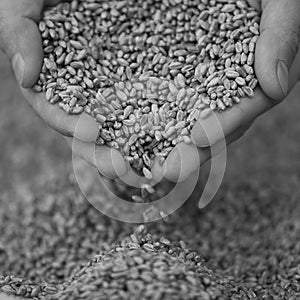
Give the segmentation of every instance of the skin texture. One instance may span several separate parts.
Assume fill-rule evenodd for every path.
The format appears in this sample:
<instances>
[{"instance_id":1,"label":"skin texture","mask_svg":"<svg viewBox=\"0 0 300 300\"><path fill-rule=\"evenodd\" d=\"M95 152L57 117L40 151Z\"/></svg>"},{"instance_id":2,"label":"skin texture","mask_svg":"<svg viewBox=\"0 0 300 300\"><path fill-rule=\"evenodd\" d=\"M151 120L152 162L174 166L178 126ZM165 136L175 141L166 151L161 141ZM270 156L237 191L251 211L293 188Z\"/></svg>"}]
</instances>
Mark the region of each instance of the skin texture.
<instances>
[{"instance_id":1,"label":"skin texture","mask_svg":"<svg viewBox=\"0 0 300 300\"><path fill-rule=\"evenodd\" d=\"M73 137L78 140L76 144L76 154L83 158L90 164L99 168L104 175L111 178L115 178L121 176L127 172L127 167L123 158L120 153L107 147L95 147L94 142L96 139L98 131L98 124L89 116L84 114L82 118L67 115L59 108L48 103L45 99L45 95L34 93L31 89L38 79L42 64L43 54L41 39L37 23L40 20L43 9L49 6L55 5L63 1L57 0L2 0L0 3L0 47L6 54L10 60L15 73L16 78L20 85L21 90L25 98L40 117L54 129L64 136L68 144L72 147ZM111 156L114 160L114 166L112 165Z\"/></svg>"},{"instance_id":2,"label":"skin texture","mask_svg":"<svg viewBox=\"0 0 300 300\"><path fill-rule=\"evenodd\" d=\"M198 122L192 132L193 139L198 148L186 145L178 145L169 156L164 165L160 166L156 163L153 168L154 178L159 179L163 176L172 181L184 180L201 166L193 164L195 155L199 155L201 165L210 159L210 147L217 147L224 135L228 145L241 137L255 120L259 116L284 100L299 78L299 67L293 64L298 51L300 35L300 20L298 16L300 11L300 0L247 0L250 4L262 10L261 35L257 44L255 62L255 69L261 88L256 90L254 99L245 99L240 104L225 112L216 115L224 132L219 131L210 118ZM124 177L128 180L135 180L133 174L118 151L112 150L107 147L95 147L94 143L98 127L95 121L85 114L81 119L77 116L68 116L59 108L48 103L43 94L34 94L30 89L37 81L42 64L43 54L40 35L37 24L45 7L58 4L61 0L1 0L0 5L0 47L7 55L10 60L23 94L36 113L53 128L66 137L66 141L72 146L73 137L77 140L76 154L82 157L92 165L97 167L105 176L112 178ZM209 142L204 129L210 127ZM178 149L183 150L186 155L180 158ZM113 156L114 163L110 160Z\"/></svg>"}]
</instances>

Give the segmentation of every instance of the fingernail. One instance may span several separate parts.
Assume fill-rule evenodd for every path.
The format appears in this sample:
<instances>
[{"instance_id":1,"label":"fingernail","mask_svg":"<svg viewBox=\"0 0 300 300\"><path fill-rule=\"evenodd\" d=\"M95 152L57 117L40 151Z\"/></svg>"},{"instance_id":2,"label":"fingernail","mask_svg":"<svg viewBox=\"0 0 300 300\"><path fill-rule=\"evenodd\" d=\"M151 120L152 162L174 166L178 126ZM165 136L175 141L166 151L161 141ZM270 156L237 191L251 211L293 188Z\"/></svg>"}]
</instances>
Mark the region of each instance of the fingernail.
<instances>
[{"instance_id":1,"label":"fingernail","mask_svg":"<svg viewBox=\"0 0 300 300\"><path fill-rule=\"evenodd\" d=\"M280 60L279 59L277 66L277 75L280 86L282 91L285 97L288 93L288 84L289 72L287 64L284 61Z\"/></svg>"},{"instance_id":2,"label":"fingernail","mask_svg":"<svg viewBox=\"0 0 300 300\"><path fill-rule=\"evenodd\" d=\"M203 120L199 119L195 124L193 129L192 130L192 135L191 137L193 142L197 147L202 148L206 148L211 146L215 144L218 140L222 138L222 134L220 134L220 130L217 123L216 124L216 119L212 118L211 119L207 119Z\"/></svg>"},{"instance_id":3,"label":"fingernail","mask_svg":"<svg viewBox=\"0 0 300 300\"><path fill-rule=\"evenodd\" d=\"M210 146L210 144L208 138L204 129L200 124L200 122L197 122L195 125L195 130L198 132L195 134L194 135L192 130L192 137L191 135L192 142L200 148L205 148Z\"/></svg>"},{"instance_id":4,"label":"fingernail","mask_svg":"<svg viewBox=\"0 0 300 300\"><path fill-rule=\"evenodd\" d=\"M25 65L25 63L20 53L19 53L15 55L12 60L12 65L13 69L16 79L20 85L22 85L24 77Z\"/></svg>"},{"instance_id":5,"label":"fingernail","mask_svg":"<svg viewBox=\"0 0 300 300\"><path fill-rule=\"evenodd\" d=\"M98 136L99 131L99 127L94 119L90 116L85 113L83 113L80 117L77 123L76 127L74 131L74 136L78 139L85 142L95 142Z\"/></svg>"}]
</instances>

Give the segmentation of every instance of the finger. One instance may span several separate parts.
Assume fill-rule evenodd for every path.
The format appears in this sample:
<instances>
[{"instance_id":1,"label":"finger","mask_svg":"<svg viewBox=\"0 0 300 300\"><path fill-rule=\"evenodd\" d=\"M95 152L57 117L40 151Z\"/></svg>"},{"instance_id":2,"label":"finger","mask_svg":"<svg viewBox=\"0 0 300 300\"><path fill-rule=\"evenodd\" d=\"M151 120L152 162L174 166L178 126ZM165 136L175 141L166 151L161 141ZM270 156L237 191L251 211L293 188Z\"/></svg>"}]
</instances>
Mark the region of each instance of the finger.
<instances>
[{"instance_id":1,"label":"finger","mask_svg":"<svg viewBox=\"0 0 300 300\"><path fill-rule=\"evenodd\" d=\"M192 137L195 144L199 147L207 147L214 144L223 138L227 136L244 126L269 109L278 103L271 100L259 89L256 89L254 98L248 98L242 99L241 103L235 105L231 108L223 112L215 112L205 119L199 118L192 130Z\"/></svg>"},{"instance_id":2,"label":"finger","mask_svg":"<svg viewBox=\"0 0 300 300\"><path fill-rule=\"evenodd\" d=\"M44 4L47 6L54 6L62 2L69 2L72 0L44 0Z\"/></svg>"},{"instance_id":3,"label":"finger","mask_svg":"<svg viewBox=\"0 0 300 300\"><path fill-rule=\"evenodd\" d=\"M163 178L163 176L158 175L156 172L155 176L152 168L151 171L153 177L152 180L147 179L144 175L140 175L135 172L130 165L128 165L126 174L122 176L119 178L122 183L133 187L140 188L144 183L149 184L153 186L160 182Z\"/></svg>"},{"instance_id":4,"label":"finger","mask_svg":"<svg viewBox=\"0 0 300 300\"><path fill-rule=\"evenodd\" d=\"M45 99L45 95L42 93L35 93L31 90L22 88L21 91L24 96L29 103L39 116L50 126L55 130L64 135L69 137L74 136L78 139L87 142L95 142L97 138L99 130L99 127L94 119L90 116L84 113L80 116L76 115L69 115L56 105L51 104Z\"/></svg>"},{"instance_id":5,"label":"finger","mask_svg":"<svg viewBox=\"0 0 300 300\"><path fill-rule=\"evenodd\" d=\"M196 147L189 145L184 145L184 151L185 155L180 157L179 158L178 152L172 152L166 162L167 166L167 170L165 173L165 177L171 181L176 182L180 182L186 180L192 173L197 171L211 159L212 155L216 156L222 152L226 147L242 137L247 131L252 123L250 122L233 133L226 137L225 141L219 141L211 147L203 148L198 148L196 152ZM178 166L179 162L184 168L180 169ZM197 154L198 158L195 158Z\"/></svg>"},{"instance_id":6,"label":"finger","mask_svg":"<svg viewBox=\"0 0 300 300\"><path fill-rule=\"evenodd\" d=\"M164 177L169 180L175 182L180 182L185 180L192 172L197 170L200 166L203 158L204 160L203 154L206 155L206 151L198 151L197 147L193 145L188 145L184 143L180 143L174 148L166 160L164 164Z\"/></svg>"},{"instance_id":7,"label":"finger","mask_svg":"<svg viewBox=\"0 0 300 300\"><path fill-rule=\"evenodd\" d=\"M39 21L41 17L41 13L45 7L46 6L54 6L60 3L66 2L70 2L73 0L1 0L0 3L0 11L4 13L4 17L9 18L19 17L28 18L34 20L35 22Z\"/></svg>"},{"instance_id":8,"label":"finger","mask_svg":"<svg viewBox=\"0 0 300 300\"><path fill-rule=\"evenodd\" d=\"M1 0L0 5L0 49L7 54L12 64L15 75L20 85L26 88L32 87L38 79L42 64L43 53L41 37L37 24L41 17L41 14L45 6L52 6L65 1L61 0L22 0L18 1L6 0Z\"/></svg>"},{"instance_id":9,"label":"finger","mask_svg":"<svg viewBox=\"0 0 300 300\"><path fill-rule=\"evenodd\" d=\"M27 18L35 21L36 22L40 20L42 9L43 11L44 1L42 0L1 0L0 3L0 9L1 19L7 20L8 21L13 19L22 18Z\"/></svg>"},{"instance_id":10,"label":"finger","mask_svg":"<svg viewBox=\"0 0 300 300\"><path fill-rule=\"evenodd\" d=\"M255 8L256 10L261 11L261 0L247 0L247 1L250 6Z\"/></svg>"},{"instance_id":11,"label":"finger","mask_svg":"<svg viewBox=\"0 0 300 300\"><path fill-rule=\"evenodd\" d=\"M2 18L0 28L1 49L5 52L11 61L16 78L20 85L26 88L32 87L38 79L42 63L43 52L40 34L36 23L31 19L19 17L14 17L12 18Z\"/></svg>"},{"instance_id":12,"label":"finger","mask_svg":"<svg viewBox=\"0 0 300 300\"><path fill-rule=\"evenodd\" d=\"M118 178L123 175L127 173L127 168L124 160L120 152L114 149L110 148L106 146L95 146L94 144L85 142L69 137L65 137L66 140L70 147L71 147L74 154L80 157L90 164L91 166L96 167L101 174L106 177L112 179Z\"/></svg>"},{"instance_id":13,"label":"finger","mask_svg":"<svg viewBox=\"0 0 300 300\"><path fill-rule=\"evenodd\" d=\"M165 176L165 174L164 161L161 162L160 158L156 157L158 158L155 158L153 165L151 169L152 177L153 175L153 180L156 182L160 182Z\"/></svg>"},{"instance_id":14,"label":"finger","mask_svg":"<svg viewBox=\"0 0 300 300\"><path fill-rule=\"evenodd\" d=\"M72 148L72 152L74 155L79 157L86 161L90 166L95 167L95 156L91 153L88 152L92 149L84 144L80 143L80 145L78 141L76 141L76 148L75 146L73 150L73 137L71 137L63 136L63 138L70 148L71 150ZM78 144L78 148L77 146Z\"/></svg>"},{"instance_id":15,"label":"finger","mask_svg":"<svg viewBox=\"0 0 300 300\"><path fill-rule=\"evenodd\" d=\"M158 181L159 181L164 177L174 182L178 182L186 180L193 172L197 171L202 166L211 158L212 154L217 155L223 151L227 145L232 143L243 136L249 128L252 122L248 122L250 123L246 123L237 130L230 134L226 138L224 135L225 140L218 141L212 146L212 150L210 147L202 148L197 148L193 145L181 144L177 145L173 151L171 152L164 165L160 165L157 160L156 160L152 169L153 178Z\"/></svg>"},{"instance_id":16,"label":"finger","mask_svg":"<svg viewBox=\"0 0 300 300\"><path fill-rule=\"evenodd\" d=\"M211 158L212 154L216 155L220 153L225 149L226 145L226 141L220 141L211 147L213 148L208 147L200 149L191 144L189 145L182 143L177 145L174 149L170 154L165 163L164 168L164 177L169 180L173 182L181 182L187 179L191 174L195 172L199 172L199 168L202 166ZM231 142L231 136L230 139Z\"/></svg>"},{"instance_id":17,"label":"finger","mask_svg":"<svg viewBox=\"0 0 300 300\"><path fill-rule=\"evenodd\" d=\"M300 63L300 49L299 49L295 59L291 67L289 77L289 88L292 89L297 83L300 79L300 67L299 69Z\"/></svg>"},{"instance_id":18,"label":"finger","mask_svg":"<svg viewBox=\"0 0 300 300\"><path fill-rule=\"evenodd\" d=\"M277 100L281 100L289 93L289 74L290 68L295 57L299 46L300 32L300 17L299 19L300 4L300 0L275 0L263 1L263 11L261 23L261 34L257 43L255 58L255 69L261 86L265 93L271 98Z\"/></svg>"},{"instance_id":19,"label":"finger","mask_svg":"<svg viewBox=\"0 0 300 300\"><path fill-rule=\"evenodd\" d=\"M199 149L200 150L202 154L202 158L201 165L203 165L209 161L212 157L212 152L214 156L220 154L223 150L224 152L225 148L233 143L243 137L250 127L253 122L249 122L249 123L230 134L225 138L225 144L224 141L219 141L215 144L212 147L213 151L209 148ZM193 170L190 171L193 172Z\"/></svg>"},{"instance_id":20,"label":"finger","mask_svg":"<svg viewBox=\"0 0 300 300\"><path fill-rule=\"evenodd\" d=\"M124 175L120 176L118 180L119 180L118 183L132 187L140 188L144 180L144 177L140 176L134 172L130 166L127 166L127 171Z\"/></svg>"}]
</instances>

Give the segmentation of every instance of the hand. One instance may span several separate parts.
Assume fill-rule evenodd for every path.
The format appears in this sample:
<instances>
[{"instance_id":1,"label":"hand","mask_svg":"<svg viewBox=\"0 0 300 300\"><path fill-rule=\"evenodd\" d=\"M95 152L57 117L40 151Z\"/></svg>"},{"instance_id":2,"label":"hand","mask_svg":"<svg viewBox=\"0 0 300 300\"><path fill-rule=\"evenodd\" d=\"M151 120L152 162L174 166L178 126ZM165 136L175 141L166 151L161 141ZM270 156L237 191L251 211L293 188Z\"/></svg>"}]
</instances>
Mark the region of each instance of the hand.
<instances>
[{"instance_id":1,"label":"hand","mask_svg":"<svg viewBox=\"0 0 300 300\"><path fill-rule=\"evenodd\" d=\"M6 53L12 64L15 75L23 94L29 103L41 118L57 131L64 135L68 143L72 146L73 136L76 138L76 154L84 158L86 161L95 166L107 177L114 178L126 173L127 168L123 158L119 152L113 149L106 147L96 147L96 152L94 144L98 133L98 126L95 120L86 114L83 114L81 118L77 116L69 115L56 106L52 105L46 101L44 94L36 94L30 88L37 82L41 69L43 58L43 51L41 38L37 23L39 22L43 10L46 6L58 4L62 0L0 0L0 49ZM114 165L112 165L112 156L114 160Z\"/></svg>"},{"instance_id":2,"label":"hand","mask_svg":"<svg viewBox=\"0 0 300 300\"><path fill-rule=\"evenodd\" d=\"M300 8L300 0L247 0L250 4L258 8L262 9L262 16L260 28L261 33L257 43L255 55L255 70L261 87L255 91L255 95L253 99L244 99L241 103L226 111L221 113L217 113L218 120L224 132L220 131L213 117L198 121L193 129L192 134L195 144L199 147L197 152L195 147L182 144L178 145L169 156L163 168L156 165L155 168L157 177L164 175L168 179L174 181L186 179L190 174L200 167L194 163L196 155L200 157L201 165L210 159L211 153L209 146L213 147L220 148L220 140L225 136L227 145L232 143L243 135L255 120L259 116L284 100L299 79L300 75L299 63L295 62L300 40L300 20L299 16ZM208 141L204 128L209 128L209 133L210 141ZM184 157L180 157L178 149L184 151ZM177 163L181 160L181 164ZM182 171L180 166L183 166Z\"/></svg>"}]
</instances>

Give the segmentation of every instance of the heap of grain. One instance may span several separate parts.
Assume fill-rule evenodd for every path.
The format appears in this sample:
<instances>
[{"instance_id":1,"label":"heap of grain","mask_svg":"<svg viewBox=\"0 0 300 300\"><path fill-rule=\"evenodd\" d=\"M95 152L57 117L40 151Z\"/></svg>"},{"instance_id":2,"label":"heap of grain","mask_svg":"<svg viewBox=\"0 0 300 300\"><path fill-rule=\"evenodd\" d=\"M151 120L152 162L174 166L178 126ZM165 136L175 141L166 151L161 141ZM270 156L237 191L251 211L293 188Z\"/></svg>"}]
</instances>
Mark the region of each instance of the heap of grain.
<instances>
[{"instance_id":1,"label":"heap of grain","mask_svg":"<svg viewBox=\"0 0 300 300\"><path fill-rule=\"evenodd\" d=\"M175 145L182 142L191 144L191 130L198 118L206 118L213 110L222 111L240 102L241 98L253 96L257 81L253 68L255 44L258 38L260 14L244 0L147 0L89 1L74 0L69 3L63 3L46 12L39 26L42 36L45 56L42 70L38 83L33 89L37 92L45 92L48 102L59 105L67 114L79 114L85 112L94 117L99 124L98 145L107 145L121 151L127 161L138 171L142 170L145 176L151 180L151 168L156 157L161 165Z\"/></svg>"},{"instance_id":2,"label":"heap of grain","mask_svg":"<svg viewBox=\"0 0 300 300\"><path fill-rule=\"evenodd\" d=\"M261 178L252 177L244 178L244 184L240 181L229 182L229 186L223 186L218 200L204 211L197 210L193 203L189 203L175 213L169 224L164 222L157 222L147 225L146 231L142 225L136 229L133 225L112 220L103 216L83 198L78 189L76 181L58 179L41 185L39 194L22 191L18 196L6 193L0 195L0 293L26 297L30 299L86 300L93 299L190 299L223 300L253 299L266 300L300 300L300 257L299 227L300 204L299 174L294 174L272 186Z\"/></svg>"}]
</instances>

